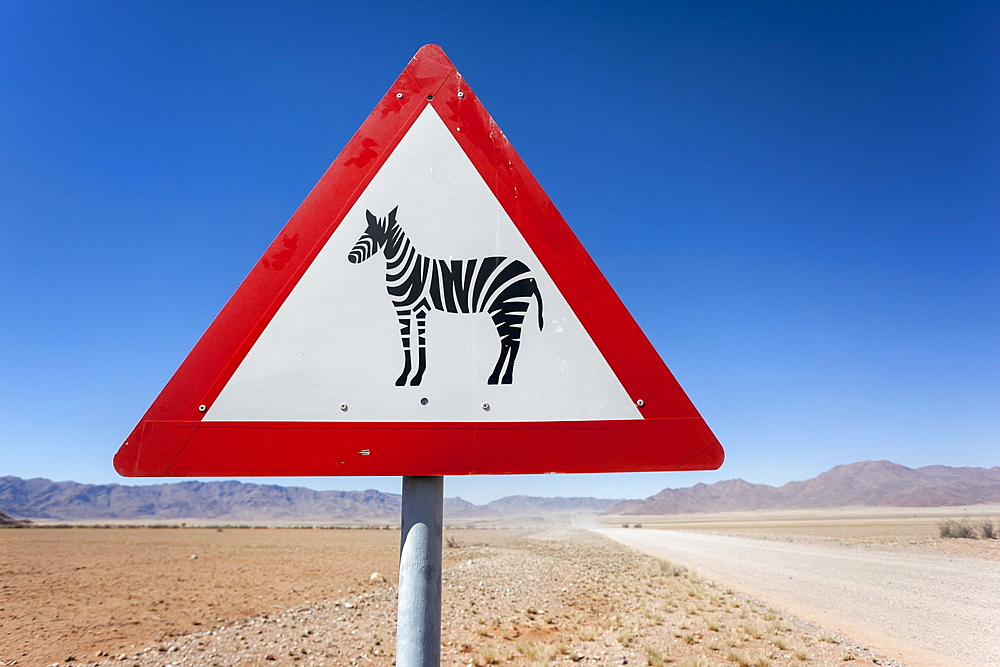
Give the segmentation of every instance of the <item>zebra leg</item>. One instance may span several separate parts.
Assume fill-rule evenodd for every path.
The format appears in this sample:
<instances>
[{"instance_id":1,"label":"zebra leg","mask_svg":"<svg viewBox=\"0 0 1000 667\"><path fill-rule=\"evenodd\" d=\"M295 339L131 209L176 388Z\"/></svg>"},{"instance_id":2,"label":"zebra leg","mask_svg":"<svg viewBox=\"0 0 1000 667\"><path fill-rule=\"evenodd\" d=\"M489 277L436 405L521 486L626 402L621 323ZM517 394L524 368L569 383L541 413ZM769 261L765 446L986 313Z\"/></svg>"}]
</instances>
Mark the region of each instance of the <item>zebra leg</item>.
<instances>
[{"instance_id":1,"label":"zebra leg","mask_svg":"<svg viewBox=\"0 0 1000 667\"><path fill-rule=\"evenodd\" d=\"M492 374L488 380L488 384L512 384L514 363L517 356L520 344L520 335L526 309L523 305L515 302L503 306L508 306L492 314L492 318L500 338L501 347L500 354Z\"/></svg>"},{"instance_id":2,"label":"zebra leg","mask_svg":"<svg viewBox=\"0 0 1000 667\"><path fill-rule=\"evenodd\" d=\"M519 350L520 342L516 339L511 339L508 344L508 356L506 370L501 380L501 384L512 384L514 364Z\"/></svg>"},{"instance_id":3,"label":"zebra leg","mask_svg":"<svg viewBox=\"0 0 1000 667\"><path fill-rule=\"evenodd\" d=\"M500 377L507 359L510 349L509 345L505 342L501 340L501 349L500 354L493 371L488 380L488 385L494 385L499 384ZM509 379L506 383L510 383Z\"/></svg>"},{"instance_id":4,"label":"zebra leg","mask_svg":"<svg viewBox=\"0 0 1000 667\"><path fill-rule=\"evenodd\" d=\"M395 382L395 386L404 386L411 371L411 321L412 319L410 311L397 311L397 314L400 327L400 335L405 358L404 367L402 372Z\"/></svg>"},{"instance_id":5,"label":"zebra leg","mask_svg":"<svg viewBox=\"0 0 1000 667\"><path fill-rule=\"evenodd\" d=\"M420 385L426 366L426 346L425 331L426 311L419 311L416 313L417 333L417 341L418 361L417 370L410 383L412 387Z\"/></svg>"}]
</instances>

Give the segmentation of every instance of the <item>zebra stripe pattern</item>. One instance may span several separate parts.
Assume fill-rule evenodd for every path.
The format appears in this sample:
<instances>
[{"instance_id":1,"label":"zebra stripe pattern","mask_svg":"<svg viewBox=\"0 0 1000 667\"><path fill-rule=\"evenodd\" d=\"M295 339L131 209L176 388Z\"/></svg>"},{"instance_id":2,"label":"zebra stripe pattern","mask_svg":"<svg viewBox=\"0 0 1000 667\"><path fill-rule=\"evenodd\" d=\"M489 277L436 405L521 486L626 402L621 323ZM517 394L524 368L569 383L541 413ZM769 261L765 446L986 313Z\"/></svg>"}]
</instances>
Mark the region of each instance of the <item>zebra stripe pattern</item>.
<instances>
[{"instance_id":1,"label":"zebra stripe pattern","mask_svg":"<svg viewBox=\"0 0 1000 667\"><path fill-rule=\"evenodd\" d=\"M488 313L492 319L501 343L501 350L488 384L512 384L514 363L519 350L522 326L532 299L538 304L538 328L543 329L542 297L529 268L519 260L499 256L464 260L430 258L418 253L395 218L398 207L381 219L366 210L367 228L349 253L347 258L353 265L363 262L382 250L386 265L386 289L397 313L404 356L404 369L394 384L415 386L420 384L426 368L426 314L432 310L454 313ZM411 347L414 327L416 331L416 370Z\"/></svg>"}]
</instances>

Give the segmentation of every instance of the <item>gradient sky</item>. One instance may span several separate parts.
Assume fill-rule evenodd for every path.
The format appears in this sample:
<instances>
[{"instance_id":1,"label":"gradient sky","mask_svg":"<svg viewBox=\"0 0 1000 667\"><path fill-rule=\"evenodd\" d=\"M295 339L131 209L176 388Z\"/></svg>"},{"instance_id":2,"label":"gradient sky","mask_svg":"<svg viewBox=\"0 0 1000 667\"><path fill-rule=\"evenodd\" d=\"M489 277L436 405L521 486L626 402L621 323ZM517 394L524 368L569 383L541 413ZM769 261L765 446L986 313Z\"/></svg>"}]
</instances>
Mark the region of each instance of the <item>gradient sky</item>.
<instances>
[{"instance_id":1,"label":"gradient sky","mask_svg":"<svg viewBox=\"0 0 1000 667\"><path fill-rule=\"evenodd\" d=\"M0 219L4 239L0 349L0 474L95 483L149 483L121 478L112 469L113 454L219 310L417 49L427 42L441 45L519 152L725 446L728 460L717 472L570 476L448 477L445 493L479 503L510 494L645 497L662 489L737 477L773 485L811 477L837 464L885 458L907 465L993 466L1000 463L1000 4L991 2L633 2L399 2L0 2ZM315 488L400 490L400 478L252 479Z\"/></svg>"}]
</instances>

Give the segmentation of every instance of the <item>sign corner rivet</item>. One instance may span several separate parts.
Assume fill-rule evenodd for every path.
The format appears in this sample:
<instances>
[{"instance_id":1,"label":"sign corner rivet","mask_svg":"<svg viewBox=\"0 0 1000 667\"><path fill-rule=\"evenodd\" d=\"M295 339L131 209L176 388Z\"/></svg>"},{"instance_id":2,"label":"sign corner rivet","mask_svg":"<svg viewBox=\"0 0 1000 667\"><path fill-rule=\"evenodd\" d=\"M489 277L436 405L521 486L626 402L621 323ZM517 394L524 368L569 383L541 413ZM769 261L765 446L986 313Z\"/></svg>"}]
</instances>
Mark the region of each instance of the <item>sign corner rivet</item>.
<instances>
[{"instance_id":1,"label":"sign corner rivet","mask_svg":"<svg viewBox=\"0 0 1000 667\"><path fill-rule=\"evenodd\" d=\"M460 98L464 98L465 94L463 91L459 91L456 95Z\"/></svg>"},{"instance_id":2,"label":"sign corner rivet","mask_svg":"<svg viewBox=\"0 0 1000 667\"><path fill-rule=\"evenodd\" d=\"M482 403L482 409L485 411L489 411L490 409L490 404L486 402Z\"/></svg>"},{"instance_id":3,"label":"sign corner rivet","mask_svg":"<svg viewBox=\"0 0 1000 667\"><path fill-rule=\"evenodd\" d=\"M203 404L198 406L198 410L201 412L205 412L207 410L207 406Z\"/></svg>"},{"instance_id":4,"label":"sign corner rivet","mask_svg":"<svg viewBox=\"0 0 1000 667\"><path fill-rule=\"evenodd\" d=\"M396 96L397 99L402 99L403 97L403 93L397 93Z\"/></svg>"},{"instance_id":5,"label":"sign corner rivet","mask_svg":"<svg viewBox=\"0 0 1000 667\"><path fill-rule=\"evenodd\" d=\"M638 407L642 407L645 405L645 401L643 399L639 399L635 402Z\"/></svg>"},{"instance_id":6,"label":"sign corner rivet","mask_svg":"<svg viewBox=\"0 0 1000 667\"><path fill-rule=\"evenodd\" d=\"M429 402L428 398L424 397L420 399L420 404L423 405L427 405Z\"/></svg>"},{"instance_id":7,"label":"sign corner rivet","mask_svg":"<svg viewBox=\"0 0 1000 667\"><path fill-rule=\"evenodd\" d=\"M426 96L426 98L429 102L430 101L434 99L434 96L431 94L430 94Z\"/></svg>"},{"instance_id":8,"label":"sign corner rivet","mask_svg":"<svg viewBox=\"0 0 1000 667\"><path fill-rule=\"evenodd\" d=\"M347 411L348 409L348 404L346 403L341 403L340 405L340 409L343 411Z\"/></svg>"}]
</instances>

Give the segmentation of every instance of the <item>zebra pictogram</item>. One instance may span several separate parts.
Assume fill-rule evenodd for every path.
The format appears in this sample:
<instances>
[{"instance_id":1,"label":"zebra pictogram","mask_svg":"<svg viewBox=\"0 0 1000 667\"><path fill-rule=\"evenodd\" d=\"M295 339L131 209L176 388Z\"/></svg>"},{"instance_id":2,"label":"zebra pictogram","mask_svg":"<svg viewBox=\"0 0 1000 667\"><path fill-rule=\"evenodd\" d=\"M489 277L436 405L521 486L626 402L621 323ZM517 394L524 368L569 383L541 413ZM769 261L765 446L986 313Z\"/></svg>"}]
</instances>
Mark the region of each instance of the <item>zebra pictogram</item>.
<instances>
[{"instance_id":1,"label":"zebra pictogram","mask_svg":"<svg viewBox=\"0 0 1000 667\"><path fill-rule=\"evenodd\" d=\"M386 289L397 313L404 356L404 369L394 384L415 386L420 384L426 367L425 319L430 310L454 313L489 313L499 336L501 347L499 357L487 383L492 384L512 384L514 364L519 350L522 325L532 298L537 301L539 331L543 328L542 298L536 281L528 267L520 260L497 256L473 259L440 259L427 257L417 252L396 219L397 206L383 219L366 210L367 228L349 253L348 260L357 265L382 250L386 266ZM411 334L415 320L417 347L416 372L412 375Z\"/></svg>"}]
</instances>

